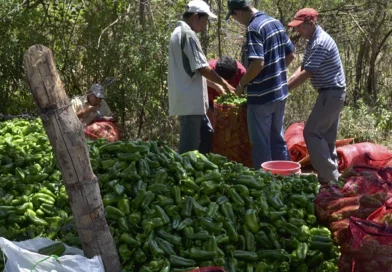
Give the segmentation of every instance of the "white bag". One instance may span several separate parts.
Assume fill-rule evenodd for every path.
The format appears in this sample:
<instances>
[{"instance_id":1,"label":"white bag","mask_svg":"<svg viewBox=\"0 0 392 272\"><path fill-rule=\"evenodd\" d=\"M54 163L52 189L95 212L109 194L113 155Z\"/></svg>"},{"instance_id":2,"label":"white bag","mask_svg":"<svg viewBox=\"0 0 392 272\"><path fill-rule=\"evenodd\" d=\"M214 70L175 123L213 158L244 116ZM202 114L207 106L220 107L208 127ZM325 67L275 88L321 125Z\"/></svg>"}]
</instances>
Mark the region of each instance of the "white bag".
<instances>
[{"instance_id":1,"label":"white bag","mask_svg":"<svg viewBox=\"0 0 392 272\"><path fill-rule=\"evenodd\" d=\"M4 238L0 237L0 247L7 258L4 271L7 272L105 272L102 260L100 256L96 256L91 259L84 257L83 251L79 249L66 246L65 254L57 259L56 258L36 253L40 248L54 244L56 242L46 238L35 238L31 240L27 240L22 242L12 242Z\"/></svg>"}]
</instances>

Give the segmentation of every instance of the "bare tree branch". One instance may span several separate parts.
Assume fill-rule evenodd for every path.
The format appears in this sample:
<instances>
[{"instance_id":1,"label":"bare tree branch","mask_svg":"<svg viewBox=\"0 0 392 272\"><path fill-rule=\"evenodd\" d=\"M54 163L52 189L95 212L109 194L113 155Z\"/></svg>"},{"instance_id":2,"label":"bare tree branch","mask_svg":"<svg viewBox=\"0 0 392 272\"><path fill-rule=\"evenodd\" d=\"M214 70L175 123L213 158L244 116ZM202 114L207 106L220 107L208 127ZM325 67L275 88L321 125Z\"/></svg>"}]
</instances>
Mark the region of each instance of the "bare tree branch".
<instances>
[{"instance_id":1,"label":"bare tree branch","mask_svg":"<svg viewBox=\"0 0 392 272\"><path fill-rule=\"evenodd\" d=\"M103 30L100 35L98 41L97 48L101 47L100 46L101 39L104 33L110 28L124 18L129 15L131 7L131 4L129 4L127 10L127 12L119 17L117 19L104 29Z\"/></svg>"},{"instance_id":2,"label":"bare tree branch","mask_svg":"<svg viewBox=\"0 0 392 272\"><path fill-rule=\"evenodd\" d=\"M22 4L22 6L24 6L28 9L32 9L36 8L39 4L43 4L44 2L44 0L37 0L36 2L32 3L30 3L30 0L25 0Z\"/></svg>"},{"instance_id":3,"label":"bare tree branch","mask_svg":"<svg viewBox=\"0 0 392 272\"><path fill-rule=\"evenodd\" d=\"M372 43L368 36L368 35L359 24L350 11L349 14L355 23L364 35L364 36L367 40L369 43L370 44L372 45Z\"/></svg>"}]
</instances>

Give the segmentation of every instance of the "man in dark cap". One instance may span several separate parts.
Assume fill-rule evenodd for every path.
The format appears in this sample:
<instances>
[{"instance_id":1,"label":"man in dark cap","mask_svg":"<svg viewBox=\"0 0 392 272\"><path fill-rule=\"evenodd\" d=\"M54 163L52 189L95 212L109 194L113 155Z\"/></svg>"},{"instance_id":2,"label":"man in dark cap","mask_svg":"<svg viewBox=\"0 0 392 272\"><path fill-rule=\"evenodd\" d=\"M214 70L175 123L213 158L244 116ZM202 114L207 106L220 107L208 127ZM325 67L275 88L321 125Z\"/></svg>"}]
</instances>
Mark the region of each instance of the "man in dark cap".
<instances>
[{"instance_id":1,"label":"man in dark cap","mask_svg":"<svg viewBox=\"0 0 392 272\"><path fill-rule=\"evenodd\" d=\"M102 119L108 121L113 121L112 113L104 99L105 97L105 90L103 86L99 84L93 84L86 95L76 97L71 100L71 105L76 114L79 118L84 127L85 127L97 120Z\"/></svg>"},{"instance_id":2,"label":"man in dark cap","mask_svg":"<svg viewBox=\"0 0 392 272\"><path fill-rule=\"evenodd\" d=\"M285 29L281 22L256 9L248 0L228 0L228 11L226 19L232 18L247 27L245 52L247 63L247 71L240 81L236 89L237 94L243 93L245 88L247 92L247 116L249 136L252 147L252 157L254 168L259 169L263 162L273 160L289 160L288 150L284 138L284 131L283 127L286 102L288 96L287 79L287 67L294 58L294 46L285 31Z\"/></svg>"}]
</instances>

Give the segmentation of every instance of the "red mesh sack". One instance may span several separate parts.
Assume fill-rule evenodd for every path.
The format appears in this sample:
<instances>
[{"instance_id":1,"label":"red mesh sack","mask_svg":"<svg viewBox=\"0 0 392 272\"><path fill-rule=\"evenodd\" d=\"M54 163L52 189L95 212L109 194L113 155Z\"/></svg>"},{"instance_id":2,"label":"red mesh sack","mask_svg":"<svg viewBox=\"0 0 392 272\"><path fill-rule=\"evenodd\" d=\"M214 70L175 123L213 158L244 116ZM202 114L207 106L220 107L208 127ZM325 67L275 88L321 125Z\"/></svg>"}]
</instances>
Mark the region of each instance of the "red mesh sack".
<instances>
[{"instance_id":1,"label":"red mesh sack","mask_svg":"<svg viewBox=\"0 0 392 272\"><path fill-rule=\"evenodd\" d=\"M388 150L383 150L385 151L379 151L381 152L370 154L372 153L366 153L366 157L368 165L372 165L377 167L381 167L392 166L392 151Z\"/></svg>"},{"instance_id":2,"label":"red mesh sack","mask_svg":"<svg viewBox=\"0 0 392 272\"><path fill-rule=\"evenodd\" d=\"M349 229L350 235L348 244L343 249L339 265L339 272L376 272L374 271L392 272L392 228L387 226L386 224L376 223L377 222L352 217L350 220Z\"/></svg>"},{"instance_id":3,"label":"red mesh sack","mask_svg":"<svg viewBox=\"0 0 392 272\"><path fill-rule=\"evenodd\" d=\"M349 145L341 146L337 148L338 160L338 168L341 172L345 170L351 166L356 165L369 165L377 167L382 167L387 166L390 162L392 158L392 151L388 150L386 147L372 143L365 142Z\"/></svg>"},{"instance_id":4,"label":"red mesh sack","mask_svg":"<svg viewBox=\"0 0 392 272\"><path fill-rule=\"evenodd\" d=\"M334 243L341 246L344 246L347 242L349 238L349 233L348 229L349 223L349 218L345 218L345 219L338 221L332 222L329 226L329 230L330 228L332 238Z\"/></svg>"},{"instance_id":5,"label":"red mesh sack","mask_svg":"<svg viewBox=\"0 0 392 272\"><path fill-rule=\"evenodd\" d=\"M355 217L365 219L376 210L383 206L388 197L388 195L387 191L381 191L379 192L371 195L365 194L362 195L359 202L359 207L357 211L354 215Z\"/></svg>"},{"instance_id":6,"label":"red mesh sack","mask_svg":"<svg viewBox=\"0 0 392 272\"><path fill-rule=\"evenodd\" d=\"M212 147L211 152L225 156L230 160L241 163L249 167L253 167L251 152L251 146L248 133L247 118L247 110L246 105L239 106L218 104L214 102L214 118L215 122Z\"/></svg>"},{"instance_id":7,"label":"red mesh sack","mask_svg":"<svg viewBox=\"0 0 392 272\"><path fill-rule=\"evenodd\" d=\"M289 126L286 130L284 136L291 160L297 162L304 158L307 154L307 150L303 135L304 126L304 122L300 122L302 123L294 123Z\"/></svg>"},{"instance_id":8,"label":"red mesh sack","mask_svg":"<svg viewBox=\"0 0 392 272\"><path fill-rule=\"evenodd\" d=\"M392 185L392 167L385 167L383 168L378 170L378 173L382 180L383 179L388 185Z\"/></svg>"},{"instance_id":9,"label":"red mesh sack","mask_svg":"<svg viewBox=\"0 0 392 272\"><path fill-rule=\"evenodd\" d=\"M366 165L355 165L346 169L342 175L342 177L346 178L346 179L353 176L372 176L376 178L377 179L383 179L379 174L379 172L381 169L377 167Z\"/></svg>"},{"instance_id":10,"label":"red mesh sack","mask_svg":"<svg viewBox=\"0 0 392 272\"><path fill-rule=\"evenodd\" d=\"M88 138L92 140L95 140L100 138L104 138L106 139L110 142L114 142L119 140L120 138L120 133L118 128L116 124L112 122L96 122L86 127L85 127L84 131L86 138Z\"/></svg>"},{"instance_id":11,"label":"red mesh sack","mask_svg":"<svg viewBox=\"0 0 392 272\"><path fill-rule=\"evenodd\" d=\"M300 162L302 166L310 165L310 160L307 149L303 134L304 126L304 121L299 123L294 123L289 126L286 130L284 136L290 156L291 160L296 162ZM349 138L336 141L336 147L343 146L348 144L354 140L353 138Z\"/></svg>"},{"instance_id":12,"label":"red mesh sack","mask_svg":"<svg viewBox=\"0 0 392 272\"><path fill-rule=\"evenodd\" d=\"M343 146L348 144L354 140L354 138L348 138L346 139L336 140L336 147L338 147ZM306 157L305 157L299 161L298 161L301 165L302 166L307 166L311 165L311 162L310 157L307 153Z\"/></svg>"},{"instance_id":13,"label":"red mesh sack","mask_svg":"<svg viewBox=\"0 0 392 272\"><path fill-rule=\"evenodd\" d=\"M347 178L345 183L341 191L345 196L355 196L365 194L374 194L379 192L386 191L384 184L384 180L378 178L378 174L376 175L372 175L364 174L366 175L355 176Z\"/></svg>"},{"instance_id":14,"label":"red mesh sack","mask_svg":"<svg viewBox=\"0 0 392 272\"><path fill-rule=\"evenodd\" d=\"M315 199L315 210L320 223L327 225L331 229L333 241L340 246L344 247L348 240L348 219L352 216L365 219L384 204L388 196L389 191L384 182L379 175L377 171L368 171L373 169L364 168L360 169L354 169L350 172L355 175L348 177L344 186L340 189L336 188L334 189L328 188L321 190Z\"/></svg>"},{"instance_id":15,"label":"red mesh sack","mask_svg":"<svg viewBox=\"0 0 392 272\"><path fill-rule=\"evenodd\" d=\"M385 201L387 199L389 190L378 180L373 180L363 176L357 176L355 177L349 177L342 189L326 190L322 190L316 197L314 202L315 204L316 213L321 223L328 224L328 223L341 220L350 216L355 216L365 218L382 205Z\"/></svg>"},{"instance_id":16,"label":"red mesh sack","mask_svg":"<svg viewBox=\"0 0 392 272\"><path fill-rule=\"evenodd\" d=\"M213 267L205 267L197 268L193 270L187 271L190 272L225 272L225 270L224 269L220 267L215 266Z\"/></svg>"},{"instance_id":17,"label":"red mesh sack","mask_svg":"<svg viewBox=\"0 0 392 272\"><path fill-rule=\"evenodd\" d=\"M369 216L367 219L375 222L381 223L385 223L389 225L392 225L392 198L388 199L385 204L381 207L375 211L371 214Z\"/></svg>"}]
</instances>

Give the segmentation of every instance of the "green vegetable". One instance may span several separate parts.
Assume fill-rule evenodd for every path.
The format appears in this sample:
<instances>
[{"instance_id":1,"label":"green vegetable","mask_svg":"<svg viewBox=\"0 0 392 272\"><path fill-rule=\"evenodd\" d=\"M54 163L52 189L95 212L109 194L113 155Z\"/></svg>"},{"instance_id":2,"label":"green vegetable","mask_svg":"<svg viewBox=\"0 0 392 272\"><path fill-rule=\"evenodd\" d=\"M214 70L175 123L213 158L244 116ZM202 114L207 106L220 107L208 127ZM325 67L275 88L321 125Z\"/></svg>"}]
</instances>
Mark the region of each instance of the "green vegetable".
<instances>
[{"instance_id":1,"label":"green vegetable","mask_svg":"<svg viewBox=\"0 0 392 272\"><path fill-rule=\"evenodd\" d=\"M129 215L131 210L130 207L130 202L128 198L121 198L117 203L117 208L125 215Z\"/></svg>"},{"instance_id":2,"label":"green vegetable","mask_svg":"<svg viewBox=\"0 0 392 272\"><path fill-rule=\"evenodd\" d=\"M39 254L51 256L51 255L60 256L65 252L66 248L64 244L60 242L59 243L55 243L51 245L44 247L40 248L38 251Z\"/></svg>"},{"instance_id":3,"label":"green vegetable","mask_svg":"<svg viewBox=\"0 0 392 272\"><path fill-rule=\"evenodd\" d=\"M225 203L221 205L221 209L222 213L227 219L228 220L233 224L235 224L237 221L236 217L233 211L233 207L232 207L231 203ZM246 215L245 216L246 218Z\"/></svg>"},{"instance_id":4,"label":"green vegetable","mask_svg":"<svg viewBox=\"0 0 392 272\"><path fill-rule=\"evenodd\" d=\"M190 267L195 265L197 263L193 260L184 258L179 256L173 255L172 254L169 258L170 264L175 267Z\"/></svg>"},{"instance_id":5,"label":"green vegetable","mask_svg":"<svg viewBox=\"0 0 392 272\"><path fill-rule=\"evenodd\" d=\"M252 252L255 251L256 247L254 234L250 231L246 225L243 225L243 231L245 240L246 248L247 250Z\"/></svg>"},{"instance_id":6,"label":"green vegetable","mask_svg":"<svg viewBox=\"0 0 392 272\"><path fill-rule=\"evenodd\" d=\"M123 260L128 260L130 259L132 255L132 251L130 250L126 244L121 244L118 249L118 252L120 256Z\"/></svg>"},{"instance_id":7,"label":"green vegetable","mask_svg":"<svg viewBox=\"0 0 392 272\"><path fill-rule=\"evenodd\" d=\"M165 255L165 256L176 255L173 245L167 241L158 237L157 239L156 237L156 241L161 249L162 249Z\"/></svg>"},{"instance_id":8,"label":"green vegetable","mask_svg":"<svg viewBox=\"0 0 392 272\"><path fill-rule=\"evenodd\" d=\"M235 250L233 254L233 257L237 259L253 262L258 260L258 255L254 252L245 251L239 250Z\"/></svg>"},{"instance_id":9,"label":"green vegetable","mask_svg":"<svg viewBox=\"0 0 392 272\"><path fill-rule=\"evenodd\" d=\"M197 260L211 260L215 258L217 254L216 251L212 251L200 250L195 248L191 248L190 251L189 255L190 259Z\"/></svg>"},{"instance_id":10,"label":"green vegetable","mask_svg":"<svg viewBox=\"0 0 392 272\"><path fill-rule=\"evenodd\" d=\"M259 222L257 217L257 213L256 210L252 209L248 209L245 213L245 222L247 226L253 233L257 233L259 229Z\"/></svg>"},{"instance_id":11,"label":"green vegetable","mask_svg":"<svg viewBox=\"0 0 392 272\"><path fill-rule=\"evenodd\" d=\"M134 248L140 247L140 242L136 240L128 233L124 232L125 233L122 233L120 238L120 242L127 244L129 247Z\"/></svg>"},{"instance_id":12,"label":"green vegetable","mask_svg":"<svg viewBox=\"0 0 392 272\"><path fill-rule=\"evenodd\" d=\"M126 216L125 215L122 211L115 207L109 205L105 207L106 214L107 218L112 219L117 221L118 220L122 217Z\"/></svg>"}]
</instances>

